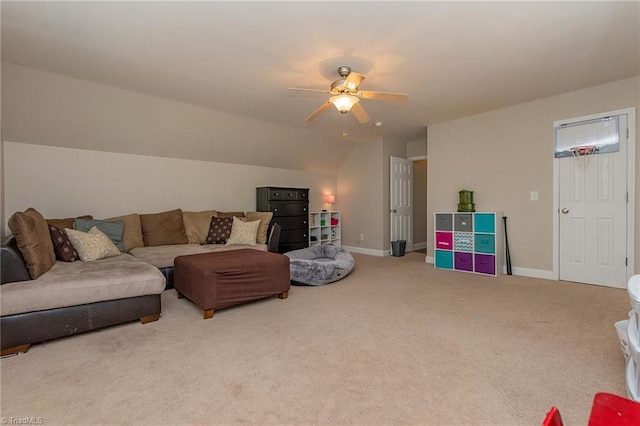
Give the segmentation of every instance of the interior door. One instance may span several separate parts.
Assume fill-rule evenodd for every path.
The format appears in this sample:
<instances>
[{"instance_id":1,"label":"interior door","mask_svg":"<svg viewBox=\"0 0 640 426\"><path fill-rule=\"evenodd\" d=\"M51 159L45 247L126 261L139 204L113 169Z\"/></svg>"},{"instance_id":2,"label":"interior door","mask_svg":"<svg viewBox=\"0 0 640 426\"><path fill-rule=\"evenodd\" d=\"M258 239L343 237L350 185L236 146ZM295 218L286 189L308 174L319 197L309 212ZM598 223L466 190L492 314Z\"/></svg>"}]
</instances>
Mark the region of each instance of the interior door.
<instances>
[{"instance_id":1,"label":"interior door","mask_svg":"<svg viewBox=\"0 0 640 426\"><path fill-rule=\"evenodd\" d=\"M627 280L627 155L627 124L626 115L619 115L618 120L618 129L619 151L563 158L558 158L559 205L559 278L562 280L624 288ZM580 145L580 139L592 140L589 132L607 133L596 127L581 129L579 125L574 129L576 141ZM615 137L610 135L604 137Z\"/></svg>"},{"instance_id":2,"label":"interior door","mask_svg":"<svg viewBox=\"0 0 640 426\"><path fill-rule=\"evenodd\" d=\"M390 221L391 227L390 231L391 241L402 240L406 240L406 246L405 250L408 252L413 251L413 231L412 227L413 221L412 191L413 177L413 161L396 157L390 157Z\"/></svg>"}]
</instances>

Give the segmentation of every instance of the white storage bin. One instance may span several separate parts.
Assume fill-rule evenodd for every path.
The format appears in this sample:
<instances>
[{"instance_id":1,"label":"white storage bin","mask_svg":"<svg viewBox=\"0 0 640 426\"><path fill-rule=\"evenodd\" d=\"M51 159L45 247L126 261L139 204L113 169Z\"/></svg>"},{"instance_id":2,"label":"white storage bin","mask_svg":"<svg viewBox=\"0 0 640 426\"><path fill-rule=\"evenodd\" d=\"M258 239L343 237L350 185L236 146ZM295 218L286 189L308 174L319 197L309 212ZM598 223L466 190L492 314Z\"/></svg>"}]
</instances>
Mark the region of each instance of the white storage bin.
<instances>
[{"instance_id":1,"label":"white storage bin","mask_svg":"<svg viewBox=\"0 0 640 426\"><path fill-rule=\"evenodd\" d=\"M640 313L640 275L633 275L628 282L627 289L631 300L631 304L634 310L638 313Z\"/></svg>"},{"instance_id":2,"label":"white storage bin","mask_svg":"<svg viewBox=\"0 0 640 426\"><path fill-rule=\"evenodd\" d=\"M629 320L627 327L627 342L629 350L630 356L634 361L636 365L640 365L640 334L638 331L638 319L639 317L636 312L633 312Z\"/></svg>"},{"instance_id":3,"label":"white storage bin","mask_svg":"<svg viewBox=\"0 0 640 426\"><path fill-rule=\"evenodd\" d=\"M640 398L639 391L640 387L638 383L638 372L634 362L631 358L627 361L626 376L626 383L628 398L640 403Z\"/></svg>"},{"instance_id":4,"label":"white storage bin","mask_svg":"<svg viewBox=\"0 0 640 426\"><path fill-rule=\"evenodd\" d=\"M619 341L625 360L625 361L629 359L630 353L629 343L628 338L628 328L629 320L616 321L615 326Z\"/></svg>"}]
</instances>

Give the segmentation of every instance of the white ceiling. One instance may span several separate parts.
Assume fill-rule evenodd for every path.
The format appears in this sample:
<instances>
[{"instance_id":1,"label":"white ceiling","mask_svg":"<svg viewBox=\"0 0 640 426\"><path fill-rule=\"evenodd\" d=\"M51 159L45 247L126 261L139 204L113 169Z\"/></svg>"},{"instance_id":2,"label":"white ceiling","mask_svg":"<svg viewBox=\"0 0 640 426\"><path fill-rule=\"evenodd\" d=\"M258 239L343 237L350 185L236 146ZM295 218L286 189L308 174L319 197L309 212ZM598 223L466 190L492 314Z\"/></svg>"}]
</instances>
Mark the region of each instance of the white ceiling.
<instances>
[{"instance_id":1,"label":"white ceiling","mask_svg":"<svg viewBox=\"0 0 640 426\"><path fill-rule=\"evenodd\" d=\"M363 99L362 104L374 121L383 121L383 128L359 124L351 117L349 124L349 138L356 141L384 135L409 139L423 138L426 125L621 79L640 75L640 11L638 2L196 2L18 2L2 1L2 60L220 110L226 112L335 137L341 134L341 117L333 108L310 124L302 121L328 98L322 94L287 91L288 86L328 89L331 81L338 79L337 66L346 65L367 76L360 89L408 93L410 99L405 105Z\"/></svg>"}]
</instances>

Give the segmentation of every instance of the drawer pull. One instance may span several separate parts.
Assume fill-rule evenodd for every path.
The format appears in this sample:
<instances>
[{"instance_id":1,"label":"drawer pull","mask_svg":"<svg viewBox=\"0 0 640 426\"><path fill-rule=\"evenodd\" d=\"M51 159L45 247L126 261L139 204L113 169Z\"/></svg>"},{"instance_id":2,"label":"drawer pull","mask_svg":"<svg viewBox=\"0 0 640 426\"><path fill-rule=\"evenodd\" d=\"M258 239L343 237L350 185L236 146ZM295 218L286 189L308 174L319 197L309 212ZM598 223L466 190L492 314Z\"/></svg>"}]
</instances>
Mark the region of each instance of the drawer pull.
<instances>
[{"instance_id":1,"label":"drawer pull","mask_svg":"<svg viewBox=\"0 0 640 426\"><path fill-rule=\"evenodd\" d=\"M481 240L482 244L488 244L489 242L490 241L486 239L482 239L484 240Z\"/></svg>"},{"instance_id":2,"label":"drawer pull","mask_svg":"<svg viewBox=\"0 0 640 426\"><path fill-rule=\"evenodd\" d=\"M275 208L274 207L273 212L277 212L278 210L279 209Z\"/></svg>"}]
</instances>

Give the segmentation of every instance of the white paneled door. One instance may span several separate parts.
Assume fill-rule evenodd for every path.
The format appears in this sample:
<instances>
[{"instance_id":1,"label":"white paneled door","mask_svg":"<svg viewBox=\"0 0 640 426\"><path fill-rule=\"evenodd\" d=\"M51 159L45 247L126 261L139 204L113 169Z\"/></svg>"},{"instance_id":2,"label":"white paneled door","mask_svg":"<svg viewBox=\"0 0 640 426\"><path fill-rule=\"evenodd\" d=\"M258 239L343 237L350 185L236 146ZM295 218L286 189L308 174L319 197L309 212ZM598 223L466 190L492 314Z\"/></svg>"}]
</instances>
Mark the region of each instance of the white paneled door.
<instances>
[{"instance_id":1,"label":"white paneled door","mask_svg":"<svg viewBox=\"0 0 640 426\"><path fill-rule=\"evenodd\" d=\"M390 231L391 241L406 240L406 252L413 251L413 231L412 227L413 221L412 191L413 177L413 161L396 157L390 157L390 221L391 227Z\"/></svg>"},{"instance_id":2,"label":"white paneled door","mask_svg":"<svg viewBox=\"0 0 640 426\"><path fill-rule=\"evenodd\" d=\"M624 288L627 281L627 139L627 125L626 116L622 114L619 118L619 151L582 156L558 158L559 200L558 208L559 222L559 279L578 282Z\"/></svg>"}]
</instances>

